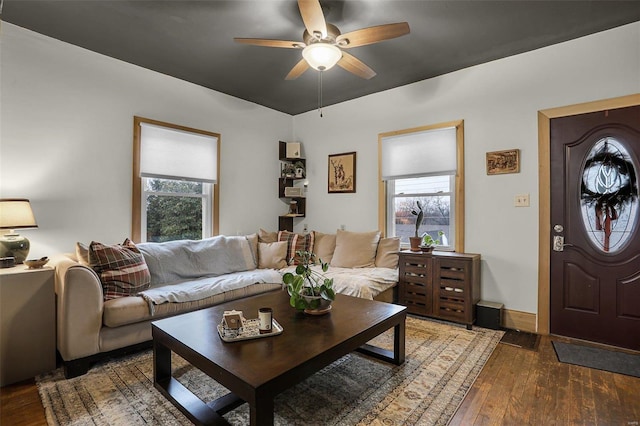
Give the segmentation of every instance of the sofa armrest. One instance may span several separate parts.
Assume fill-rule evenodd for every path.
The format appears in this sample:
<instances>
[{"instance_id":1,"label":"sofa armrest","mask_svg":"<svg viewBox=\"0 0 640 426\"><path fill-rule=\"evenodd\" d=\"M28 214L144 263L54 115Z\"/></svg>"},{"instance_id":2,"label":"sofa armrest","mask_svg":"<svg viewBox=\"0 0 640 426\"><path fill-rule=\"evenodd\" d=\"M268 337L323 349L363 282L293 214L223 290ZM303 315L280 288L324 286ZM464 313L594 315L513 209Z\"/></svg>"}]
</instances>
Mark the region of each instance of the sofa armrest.
<instances>
[{"instance_id":1,"label":"sofa armrest","mask_svg":"<svg viewBox=\"0 0 640 426\"><path fill-rule=\"evenodd\" d=\"M98 276L92 269L77 262L68 255L60 255L52 258L52 264L55 268L55 277L57 337L57 347L63 359L67 361L88 356L100 352L99 341L104 306L102 285Z\"/></svg>"}]
</instances>

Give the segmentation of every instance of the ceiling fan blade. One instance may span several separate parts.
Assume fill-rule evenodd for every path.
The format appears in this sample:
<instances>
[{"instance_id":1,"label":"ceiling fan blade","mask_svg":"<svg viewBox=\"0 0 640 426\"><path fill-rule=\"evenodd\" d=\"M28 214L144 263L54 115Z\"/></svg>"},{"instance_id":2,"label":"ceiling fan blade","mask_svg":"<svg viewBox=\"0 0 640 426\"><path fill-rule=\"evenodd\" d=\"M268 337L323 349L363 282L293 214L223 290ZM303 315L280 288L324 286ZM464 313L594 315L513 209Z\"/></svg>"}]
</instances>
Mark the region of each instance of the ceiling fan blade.
<instances>
[{"instance_id":1,"label":"ceiling fan blade","mask_svg":"<svg viewBox=\"0 0 640 426\"><path fill-rule=\"evenodd\" d=\"M309 67L309 66L305 59L303 59L297 63L288 74L285 78L285 80L293 80L297 78L305 72Z\"/></svg>"},{"instance_id":2,"label":"ceiling fan blade","mask_svg":"<svg viewBox=\"0 0 640 426\"><path fill-rule=\"evenodd\" d=\"M402 22L400 23L388 24L361 29L340 35L335 39L338 46L342 48L349 48L367 45L402 36L407 34L411 31L407 22Z\"/></svg>"},{"instance_id":3,"label":"ceiling fan blade","mask_svg":"<svg viewBox=\"0 0 640 426\"><path fill-rule=\"evenodd\" d=\"M361 61L353 56L343 51L342 53L342 57L337 63L337 65L350 72L364 79L370 79L376 75L376 72L369 67Z\"/></svg>"},{"instance_id":4,"label":"ceiling fan blade","mask_svg":"<svg viewBox=\"0 0 640 426\"><path fill-rule=\"evenodd\" d=\"M234 38L234 41L239 43L260 46L266 47L287 48L304 48L306 45L302 42L293 41L277 40L268 39L246 38Z\"/></svg>"},{"instance_id":5,"label":"ceiling fan blade","mask_svg":"<svg viewBox=\"0 0 640 426\"><path fill-rule=\"evenodd\" d=\"M320 33L322 38L327 37L327 28L325 19L319 0L298 0L298 4L303 21L309 34L314 35Z\"/></svg>"}]
</instances>

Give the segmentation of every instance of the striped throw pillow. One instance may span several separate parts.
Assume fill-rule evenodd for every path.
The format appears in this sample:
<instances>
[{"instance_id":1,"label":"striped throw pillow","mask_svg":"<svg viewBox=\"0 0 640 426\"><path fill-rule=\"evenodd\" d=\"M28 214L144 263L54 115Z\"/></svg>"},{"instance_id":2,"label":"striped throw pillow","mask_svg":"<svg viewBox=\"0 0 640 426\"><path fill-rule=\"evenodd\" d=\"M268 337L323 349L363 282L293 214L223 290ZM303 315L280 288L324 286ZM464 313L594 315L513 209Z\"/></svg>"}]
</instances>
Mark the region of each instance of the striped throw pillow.
<instances>
[{"instance_id":1,"label":"striped throw pillow","mask_svg":"<svg viewBox=\"0 0 640 426\"><path fill-rule=\"evenodd\" d=\"M121 297L132 296L150 287L150 273L144 258L134 243L127 238L122 245L106 245L98 242L92 241L89 248L89 257L92 263L95 262L95 269L100 277L102 284L104 301Z\"/></svg>"},{"instance_id":2,"label":"striped throw pillow","mask_svg":"<svg viewBox=\"0 0 640 426\"><path fill-rule=\"evenodd\" d=\"M301 261L298 256L295 255L296 251L306 251L313 252L314 235L313 232L306 234L299 234L287 231L278 231L278 241L287 241L287 260L289 265L297 264Z\"/></svg>"}]
</instances>

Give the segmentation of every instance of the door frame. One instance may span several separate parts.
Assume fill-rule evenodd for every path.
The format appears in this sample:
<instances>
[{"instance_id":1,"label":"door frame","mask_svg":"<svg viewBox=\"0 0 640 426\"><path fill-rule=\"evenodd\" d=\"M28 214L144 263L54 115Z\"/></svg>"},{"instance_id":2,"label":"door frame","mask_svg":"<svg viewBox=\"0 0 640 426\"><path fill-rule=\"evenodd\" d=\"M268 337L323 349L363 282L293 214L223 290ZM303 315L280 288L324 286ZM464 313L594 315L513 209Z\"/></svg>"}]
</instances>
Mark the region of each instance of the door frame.
<instances>
[{"instance_id":1,"label":"door frame","mask_svg":"<svg viewBox=\"0 0 640 426\"><path fill-rule=\"evenodd\" d=\"M538 266L538 297L537 330L538 334L548 335L550 330L550 262L551 250L549 238L551 232L550 215L551 210L550 195L550 119L588 113L611 109L628 107L640 105L640 93L632 95L542 110L538 111L538 139L539 185L539 235Z\"/></svg>"}]
</instances>

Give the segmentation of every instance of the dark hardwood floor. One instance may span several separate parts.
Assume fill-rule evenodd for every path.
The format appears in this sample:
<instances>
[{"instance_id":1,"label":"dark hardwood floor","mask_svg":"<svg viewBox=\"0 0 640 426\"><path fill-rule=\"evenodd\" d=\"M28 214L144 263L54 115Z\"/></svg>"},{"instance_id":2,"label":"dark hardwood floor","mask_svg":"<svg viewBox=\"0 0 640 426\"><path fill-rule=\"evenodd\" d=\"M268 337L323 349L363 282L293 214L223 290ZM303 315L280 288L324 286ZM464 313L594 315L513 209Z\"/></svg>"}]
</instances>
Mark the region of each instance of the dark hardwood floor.
<instances>
[{"instance_id":1,"label":"dark hardwood floor","mask_svg":"<svg viewBox=\"0 0 640 426\"><path fill-rule=\"evenodd\" d=\"M498 345L449 425L571 425L575 424L636 426L640 424L640 378L636 378L562 363L558 362L549 337L542 336L537 352L503 344ZM0 425L31 426L47 424L34 380L0 388Z\"/></svg>"}]
</instances>

